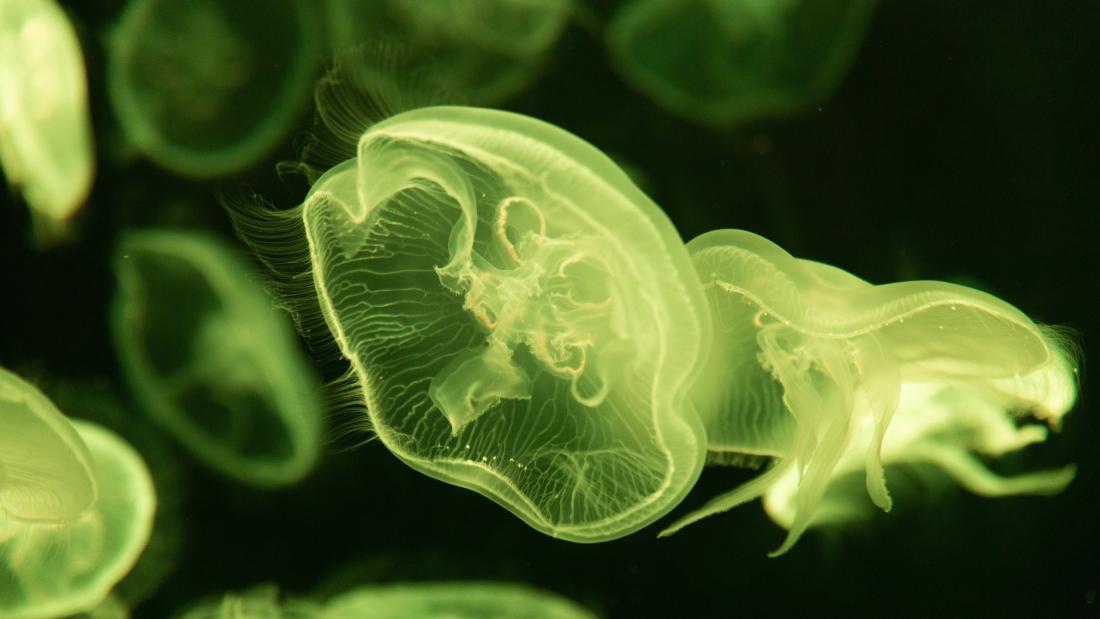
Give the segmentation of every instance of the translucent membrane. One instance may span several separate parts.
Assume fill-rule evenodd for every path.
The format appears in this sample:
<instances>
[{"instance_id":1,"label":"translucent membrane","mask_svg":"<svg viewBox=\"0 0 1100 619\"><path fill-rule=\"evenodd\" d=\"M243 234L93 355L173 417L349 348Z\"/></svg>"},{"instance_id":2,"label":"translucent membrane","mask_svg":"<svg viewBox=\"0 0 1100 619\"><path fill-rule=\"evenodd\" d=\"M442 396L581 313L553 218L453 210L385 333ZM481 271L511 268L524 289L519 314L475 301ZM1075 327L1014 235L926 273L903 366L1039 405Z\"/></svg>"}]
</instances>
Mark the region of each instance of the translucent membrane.
<instances>
[{"instance_id":1,"label":"translucent membrane","mask_svg":"<svg viewBox=\"0 0 1100 619\"><path fill-rule=\"evenodd\" d=\"M360 383L374 431L386 446L411 466L433 477L481 492L545 533L576 541L598 541L626 535L662 515L680 500L700 472L705 449L702 425L686 395L705 355L709 322L706 303L682 243L667 217L602 153L569 133L531 118L493 110L442 107L409 111L372 126L360 140L357 158L333 168L315 183L302 209L317 292L325 319Z\"/></svg>"},{"instance_id":2,"label":"translucent membrane","mask_svg":"<svg viewBox=\"0 0 1100 619\"><path fill-rule=\"evenodd\" d=\"M298 347L293 332L246 267L228 248L211 238L196 233L146 230L129 232L119 241L114 262L119 285L113 316L113 329L125 376L146 411L207 465L245 482L263 485L289 484L300 479L313 467L319 454L322 430L322 411L314 377Z\"/></svg>"},{"instance_id":3,"label":"translucent membrane","mask_svg":"<svg viewBox=\"0 0 1100 619\"><path fill-rule=\"evenodd\" d=\"M85 66L78 39L66 15L53 0L4 0L0 5L0 163L10 184L20 188L30 207L49 221L63 221L84 203L91 186L94 170L94 157L88 106Z\"/></svg>"},{"instance_id":4,"label":"translucent membrane","mask_svg":"<svg viewBox=\"0 0 1100 619\"><path fill-rule=\"evenodd\" d=\"M138 150L163 167L184 175L206 177L228 174L252 164L274 147L285 135L307 99L321 56L320 28L313 3L306 0L270 0L260 3L195 0L183 3L172 0L131 0L109 38L107 74L110 102L127 138Z\"/></svg>"},{"instance_id":5,"label":"translucent membrane","mask_svg":"<svg viewBox=\"0 0 1100 619\"><path fill-rule=\"evenodd\" d=\"M100 604L119 580L133 567L150 536L155 508L155 493L149 473L139 455L116 435L96 425L82 421L68 422L35 388L0 369L0 417L4 422L4 433L0 443L30 442L43 448L30 452L5 445L0 449L0 459L7 474L0 482L4 510L0 512L0 618L60 616L90 610ZM59 510L49 510L53 520L23 521L10 510L11 506L22 507L30 493L8 493L12 480L44 490L33 493L64 497L61 504L84 506L77 514L67 508L61 520ZM49 419L50 431L46 432L25 421L30 418ZM39 442L45 434L64 435L64 441ZM67 468L79 468L81 475L57 474ZM14 420L18 434L9 433L8 420ZM88 502L88 484L98 491ZM59 465L42 465L55 459ZM83 466L70 467L75 460Z\"/></svg>"},{"instance_id":6,"label":"translucent membrane","mask_svg":"<svg viewBox=\"0 0 1100 619\"><path fill-rule=\"evenodd\" d=\"M607 43L614 65L633 86L680 116L710 125L735 125L798 111L827 98L844 77L862 41L874 7L874 0L631 0L615 13L607 30Z\"/></svg>"},{"instance_id":7,"label":"translucent membrane","mask_svg":"<svg viewBox=\"0 0 1100 619\"><path fill-rule=\"evenodd\" d=\"M762 496L775 520L791 530L777 554L787 551L814 520L831 480L855 470L865 470L867 494L884 511L892 507L883 472L884 462L929 462L944 469L965 487L982 495L1059 492L1073 477L1073 467L1004 479L987 470L976 455L997 456L1046 438L1045 427L1016 425L1016 419L1029 415L1056 427L1075 402L1076 390L1073 360L1060 341L1009 304L977 290L940 282L920 281L873 286L835 267L794 258L767 240L745 231L724 230L703 234L688 245L711 306L717 330L713 358L693 394L706 426L711 451L776 457L776 464L756 479L687 515L664 532L671 533L691 522Z\"/></svg>"},{"instance_id":8,"label":"translucent membrane","mask_svg":"<svg viewBox=\"0 0 1100 619\"><path fill-rule=\"evenodd\" d=\"M413 583L361 588L334 598L327 606L324 617L334 619L340 617L382 619L480 619L488 617L496 619L594 619L595 615L585 608L565 598L526 586L507 583L485 582L437 582L433 583Z\"/></svg>"},{"instance_id":9,"label":"translucent membrane","mask_svg":"<svg viewBox=\"0 0 1100 619\"><path fill-rule=\"evenodd\" d=\"M536 77L549 53L561 35L572 13L573 0L383 0L372 2L353 0L332 0L329 11L334 46L339 50L378 40L393 41L415 66L429 67L470 102L484 105L496 103L518 93Z\"/></svg>"}]
</instances>

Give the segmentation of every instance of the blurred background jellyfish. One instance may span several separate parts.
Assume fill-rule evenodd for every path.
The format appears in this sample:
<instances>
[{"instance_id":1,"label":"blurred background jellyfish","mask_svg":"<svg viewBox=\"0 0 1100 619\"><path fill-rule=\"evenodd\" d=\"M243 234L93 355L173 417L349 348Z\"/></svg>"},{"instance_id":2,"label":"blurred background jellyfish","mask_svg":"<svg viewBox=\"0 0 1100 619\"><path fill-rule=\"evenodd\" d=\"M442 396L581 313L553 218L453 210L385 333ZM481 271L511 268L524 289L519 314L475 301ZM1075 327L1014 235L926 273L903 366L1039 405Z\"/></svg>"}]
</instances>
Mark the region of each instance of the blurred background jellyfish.
<instances>
[{"instance_id":1,"label":"blurred background jellyfish","mask_svg":"<svg viewBox=\"0 0 1100 619\"><path fill-rule=\"evenodd\" d=\"M125 135L137 150L168 170L187 176L208 177L230 174L253 164L283 139L306 102L321 57L320 24L314 14L314 5L306 0L276 0L260 3L199 0L182 4L171 0L131 0L109 37L107 74L109 99Z\"/></svg>"},{"instance_id":2,"label":"blurred background jellyfish","mask_svg":"<svg viewBox=\"0 0 1100 619\"><path fill-rule=\"evenodd\" d=\"M479 108L433 107L402 113L370 127L359 141L357 157L332 168L314 184L301 208L264 223L263 212L238 228L247 236L286 237L269 229L299 217L320 311L351 370L372 431L397 456L419 472L485 494L540 531L573 541L594 542L621 537L648 524L675 506L696 480L705 458L705 435L687 392L705 357L709 324L705 299L683 244L667 217L602 152L559 128L526 116ZM254 237L252 245L262 252L286 255L286 249Z\"/></svg>"},{"instance_id":3,"label":"blurred background jellyfish","mask_svg":"<svg viewBox=\"0 0 1100 619\"><path fill-rule=\"evenodd\" d=\"M75 212L86 200L94 176L94 157L88 103L86 71L79 41L67 16L53 0L5 0L0 6L0 164L10 184L19 188L35 216L35 222L47 236Z\"/></svg>"},{"instance_id":4,"label":"blurred background jellyfish","mask_svg":"<svg viewBox=\"0 0 1100 619\"><path fill-rule=\"evenodd\" d=\"M0 617L54 617L90 610L102 603L112 588L133 567L150 536L155 509L155 495L151 478L140 456L117 435L93 423L67 420L42 393L10 372L0 369L0 421L4 430L0 437Z\"/></svg>"},{"instance_id":5,"label":"blurred background jellyfish","mask_svg":"<svg viewBox=\"0 0 1100 619\"><path fill-rule=\"evenodd\" d=\"M605 36L613 65L631 85L677 115L706 125L731 126L797 112L827 99L843 79L858 50L873 12L874 0L631 0L614 15Z\"/></svg>"},{"instance_id":6,"label":"blurred background jellyfish","mask_svg":"<svg viewBox=\"0 0 1100 619\"><path fill-rule=\"evenodd\" d=\"M330 0L329 5L330 29L337 52L379 40L394 42L412 64L431 68L433 72L447 80L450 87L462 93L469 103L481 105L497 104L517 94L535 79L569 21L573 11L573 0L380 0L369 2L354 0Z\"/></svg>"},{"instance_id":7,"label":"blurred background jellyfish","mask_svg":"<svg viewBox=\"0 0 1100 619\"><path fill-rule=\"evenodd\" d=\"M364 586L335 596L324 604L308 600L281 596L277 588L271 585L262 585L240 593L228 593L219 599L195 605L178 615L179 619L268 619L280 617L290 619L596 619L591 611L561 596L521 584L500 582L457 581L453 582L422 582Z\"/></svg>"},{"instance_id":8,"label":"blurred background jellyfish","mask_svg":"<svg viewBox=\"0 0 1100 619\"><path fill-rule=\"evenodd\" d=\"M693 394L707 428L709 449L715 453L770 457L776 460L763 474L679 520L663 533L669 534L694 521L762 496L772 517L790 532L774 555L785 553L816 518L846 511L835 499L823 510L822 500L832 480L848 472L864 471L866 492L874 504L887 512L892 506L882 466L888 462L927 462L944 470L964 487L983 496L1059 493L1073 479L1074 467L1003 478L986 469L977 455L996 457L1046 439L1046 428L1030 424L1019 428L1016 421L1032 417L1056 429L1076 398L1075 367L1067 342L1051 330L1037 326L1017 309L990 295L965 287L941 282L917 281L875 286L832 266L794 258L764 238L741 230L719 230L702 235L687 244L710 304L717 334L712 359Z\"/></svg>"},{"instance_id":9,"label":"blurred background jellyfish","mask_svg":"<svg viewBox=\"0 0 1100 619\"><path fill-rule=\"evenodd\" d=\"M118 243L115 260L118 287L112 326L125 378L144 409L205 464L239 480L265 486L285 485L299 480L311 470L319 455L322 433L322 409L314 376L298 347L293 331L240 259L214 238L184 231L148 230L127 232Z\"/></svg>"}]
</instances>

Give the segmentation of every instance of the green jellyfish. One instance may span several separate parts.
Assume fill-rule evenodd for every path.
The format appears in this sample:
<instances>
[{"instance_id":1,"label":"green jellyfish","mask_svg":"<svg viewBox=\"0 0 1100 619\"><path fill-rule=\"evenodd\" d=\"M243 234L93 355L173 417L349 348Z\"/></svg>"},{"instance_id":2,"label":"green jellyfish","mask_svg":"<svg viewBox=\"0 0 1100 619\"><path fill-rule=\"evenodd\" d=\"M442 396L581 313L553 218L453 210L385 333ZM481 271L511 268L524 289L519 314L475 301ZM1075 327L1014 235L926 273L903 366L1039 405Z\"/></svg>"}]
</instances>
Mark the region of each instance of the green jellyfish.
<instances>
[{"instance_id":1,"label":"green jellyfish","mask_svg":"<svg viewBox=\"0 0 1100 619\"><path fill-rule=\"evenodd\" d=\"M240 593L227 593L218 600L196 604L177 615L178 619L321 619L325 617L322 605L303 599L285 599L274 585L260 585Z\"/></svg>"},{"instance_id":2,"label":"green jellyfish","mask_svg":"<svg viewBox=\"0 0 1100 619\"><path fill-rule=\"evenodd\" d=\"M315 182L301 208L274 216L278 226L299 225L319 311L345 359L372 431L386 447L415 470L487 496L542 532L572 541L595 542L620 537L648 524L675 506L695 481L705 460L705 433L689 397L689 388L706 357L709 323L707 305L684 245L668 218L598 149L557 127L513 113L478 108L432 107L404 112L371 126L360 138L357 156L330 169ZM286 229L263 231L259 215L237 229L267 238L287 238ZM286 260L286 247L273 247L272 256ZM263 237L252 246L265 254Z\"/></svg>"},{"instance_id":3,"label":"green jellyfish","mask_svg":"<svg viewBox=\"0 0 1100 619\"><path fill-rule=\"evenodd\" d=\"M251 484L272 486L293 483L308 473L318 459L322 434L322 408L315 380L288 325L246 267L230 250L210 237L182 231L148 230L127 232L118 244L114 263L119 285L111 324L123 371L133 393L146 411L206 465Z\"/></svg>"},{"instance_id":4,"label":"green jellyfish","mask_svg":"<svg viewBox=\"0 0 1100 619\"><path fill-rule=\"evenodd\" d=\"M865 488L873 503L885 511L891 507L883 463L924 461L942 468L967 488L984 495L1058 492L1073 478L1073 467L1010 478L999 477L984 467L975 455L998 456L1046 438L1046 428L1032 425L1017 428L1017 420L1030 415L1056 429L1076 399L1075 369L1068 345L1051 330L1037 326L1017 309L986 293L944 282L916 281L874 286L836 267L794 258L764 238L745 231L723 230L706 233L687 244L708 297L716 327L714 353L693 394L708 431L708 449L717 454L746 454L776 459L766 472L676 522L663 533L667 535L694 521L762 496L775 520L790 531L776 554L785 553L817 517L846 512L844 504L821 502L832 480L850 472L865 471Z\"/></svg>"},{"instance_id":5,"label":"green jellyfish","mask_svg":"<svg viewBox=\"0 0 1100 619\"><path fill-rule=\"evenodd\" d=\"M109 99L124 133L135 148L158 164L176 173L197 177L223 176L248 166L271 150L284 136L306 103L321 56L319 25L309 0L274 0L262 3L263 19L256 19L256 3L203 0L181 3L170 0L131 0L109 38L107 74Z\"/></svg>"},{"instance_id":6,"label":"green jellyfish","mask_svg":"<svg viewBox=\"0 0 1100 619\"><path fill-rule=\"evenodd\" d=\"M519 584L496 582L457 581L449 582L407 583L362 587L334 598L326 606L325 618L420 619L594 619L595 615L587 609L561 596Z\"/></svg>"},{"instance_id":7,"label":"green jellyfish","mask_svg":"<svg viewBox=\"0 0 1100 619\"><path fill-rule=\"evenodd\" d=\"M471 102L482 105L496 104L518 93L534 79L565 28L573 12L573 0L380 0L372 3L353 0L333 0L330 4L330 27L337 50L351 48L372 40L393 41L411 64L430 67Z\"/></svg>"},{"instance_id":8,"label":"green jellyfish","mask_svg":"<svg viewBox=\"0 0 1100 619\"><path fill-rule=\"evenodd\" d=\"M0 618L61 616L93 609L103 602L114 585L132 568L150 536L155 509L155 495L151 478L140 456L120 438L98 425L80 421L69 422L42 393L10 372L0 369L0 415L4 430L0 438Z\"/></svg>"},{"instance_id":9,"label":"green jellyfish","mask_svg":"<svg viewBox=\"0 0 1100 619\"><path fill-rule=\"evenodd\" d=\"M66 15L53 0L5 0L0 7L0 163L10 184L20 187L28 204L44 223L60 223L70 217L84 202L90 190L94 173L94 161L84 61L76 34Z\"/></svg>"},{"instance_id":10,"label":"green jellyfish","mask_svg":"<svg viewBox=\"0 0 1100 619\"><path fill-rule=\"evenodd\" d=\"M859 48L873 12L873 0L631 0L614 15L605 36L614 66L630 84L683 118L711 125L730 126L797 112L828 98L844 77Z\"/></svg>"}]
</instances>

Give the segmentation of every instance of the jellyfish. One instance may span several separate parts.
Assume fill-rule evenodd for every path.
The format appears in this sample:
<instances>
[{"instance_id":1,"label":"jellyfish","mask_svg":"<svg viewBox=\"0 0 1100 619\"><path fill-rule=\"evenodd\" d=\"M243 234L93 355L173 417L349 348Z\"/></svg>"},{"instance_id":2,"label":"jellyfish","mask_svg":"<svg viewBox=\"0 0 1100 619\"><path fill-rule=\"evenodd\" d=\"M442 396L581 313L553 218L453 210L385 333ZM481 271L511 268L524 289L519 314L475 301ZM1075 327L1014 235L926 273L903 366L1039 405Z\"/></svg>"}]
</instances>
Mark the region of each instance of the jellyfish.
<instances>
[{"instance_id":1,"label":"jellyfish","mask_svg":"<svg viewBox=\"0 0 1100 619\"><path fill-rule=\"evenodd\" d=\"M716 327L714 354L692 393L708 432L708 448L718 456L733 454L770 459L775 463L757 477L684 517L664 531L666 535L702 518L763 496L770 515L790 532L774 555L787 552L811 523L849 512L843 498L822 502L830 483L845 474L864 472L866 494L876 506L887 511L893 506L884 475L884 463L926 462L942 469L966 488L985 496L1058 493L1073 479L1073 466L1005 478L988 471L978 456L996 457L1047 438L1046 427L1018 423L1029 416L1056 430L1076 398L1074 359L1069 343L1052 329L1041 327L1004 301L970 288L941 282L915 281L874 286L836 267L794 258L766 239L742 230L718 230L701 236L687 244L709 300Z\"/></svg>"},{"instance_id":2,"label":"jellyfish","mask_svg":"<svg viewBox=\"0 0 1100 619\"><path fill-rule=\"evenodd\" d=\"M229 592L215 600L197 603L177 615L178 619L322 619L326 616L321 604L305 599L283 597L275 585L263 584L242 592Z\"/></svg>"},{"instance_id":3,"label":"jellyfish","mask_svg":"<svg viewBox=\"0 0 1100 619\"><path fill-rule=\"evenodd\" d=\"M127 232L118 243L115 260L118 287L112 319L112 328L125 378L143 409L206 465L243 482L265 486L285 485L299 480L310 471L318 458L322 434L322 408L314 375L307 364L289 325L274 307L261 285L252 279L248 267L220 242L199 233L167 230L142 230Z\"/></svg>"},{"instance_id":4,"label":"jellyfish","mask_svg":"<svg viewBox=\"0 0 1100 619\"><path fill-rule=\"evenodd\" d=\"M256 4L207 0L180 3L169 0L131 0L109 37L107 75L109 100L126 137L138 151L168 170L191 177L211 177L233 173L254 163L279 143L305 104L321 57L320 25L308 0L276 0L262 3L263 19L256 19Z\"/></svg>"},{"instance_id":5,"label":"jellyfish","mask_svg":"<svg viewBox=\"0 0 1100 619\"><path fill-rule=\"evenodd\" d=\"M450 582L400 583L381 586L368 586L359 588L335 597L326 605L324 618L353 617L369 617L373 619L478 619L489 617L500 619L594 619L595 615L590 610L561 596L520 584L501 582L456 581Z\"/></svg>"},{"instance_id":6,"label":"jellyfish","mask_svg":"<svg viewBox=\"0 0 1100 619\"><path fill-rule=\"evenodd\" d=\"M363 132L355 158L337 164L316 180L301 207L263 221L262 212L238 230L261 232L252 244L260 253L285 261L288 251L264 240L288 237L287 224L298 227L307 270L294 278L311 283L317 311L350 368L348 377L371 432L402 461L425 475L482 493L543 533L572 541L595 542L621 537L648 524L675 506L695 481L705 460L705 432L688 396L690 386L705 357L710 323L702 290L680 238L668 218L599 150L561 129L526 116L482 108L430 107L407 111L379 122Z\"/></svg>"},{"instance_id":7,"label":"jellyfish","mask_svg":"<svg viewBox=\"0 0 1100 619\"><path fill-rule=\"evenodd\" d=\"M708 125L733 126L801 111L828 98L845 76L859 48L874 9L874 0L700 0L688 3L677 0L632 0L616 12L607 29L606 42L614 66L631 85L679 116Z\"/></svg>"},{"instance_id":8,"label":"jellyfish","mask_svg":"<svg viewBox=\"0 0 1100 619\"><path fill-rule=\"evenodd\" d=\"M448 80L450 87L463 93L469 102L481 105L497 104L519 93L535 78L566 26L573 10L573 0L383 0L376 2L359 2L355 0L335 0L330 3L330 23L335 47L339 51L382 39L399 46L410 64L427 67Z\"/></svg>"},{"instance_id":9,"label":"jellyfish","mask_svg":"<svg viewBox=\"0 0 1100 619\"><path fill-rule=\"evenodd\" d=\"M149 472L139 455L117 435L93 423L67 420L41 392L9 371L0 369L0 415L5 425L0 439L0 617L60 616L92 609L103 602L114 585L130 571L150 536L155 509L155 494Z\"/></svg>"},{"instance_id":10,"label":"jellyfish","mask_svg":"<svg viewBox=\"0 0 1100 619\"><path fill-rule=\"evenodd\" d=\"M53 0L6 0L0 8L0 162L9 183L20 188L37 221L48 227L56 227L70 217L85 201L90 190L94 173L94 161L84 61L78 39L67 16Z\"/></svg>"}]
</instances>

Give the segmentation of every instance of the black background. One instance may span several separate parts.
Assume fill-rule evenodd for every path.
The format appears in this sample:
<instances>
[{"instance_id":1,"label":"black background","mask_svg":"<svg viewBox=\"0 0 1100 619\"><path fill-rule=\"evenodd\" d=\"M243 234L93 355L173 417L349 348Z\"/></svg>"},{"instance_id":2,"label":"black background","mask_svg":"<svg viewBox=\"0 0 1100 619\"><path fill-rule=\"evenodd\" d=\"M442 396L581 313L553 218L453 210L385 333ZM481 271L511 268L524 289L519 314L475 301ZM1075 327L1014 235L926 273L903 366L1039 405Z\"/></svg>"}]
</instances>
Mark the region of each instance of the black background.
<instances>
[{"instance_id":1,"label":"black background","mask_svg":"<svg viewBox=\"0 0 1100 619\"><path fill-rule=\"evenodd\" d=\"M662 522L619 541L581 546L548 538L475 493L436 482L407 468L375 441L350 450L346 439L333 442L322 465L302 486L268 492L230 483L194 465L179 449L166 454L178 468L165 494L179 502L182 543L171 574L135 615L160 617L199 597L266 581L307 594L342 565L355 561L366 580L481 578L523 581L564 594L609 617L833 614L915 616L1100 616L1100 501L1097 496L1100 434L1088 369L1100 320L1096 295L1100 257L1100 1L967 2L883 0L851 73L834 97L806 114L730 132L705 129L676 119L624 85L608 67L598 34L572 25L534 86L506 107L559 124L640 170L646 190L668 213L686 240L712 228L737 227L763 234L797 256L832 263L877 283L903 279L948 279L981 285L1040 321L1074 327L1085 350L1082 397L1059 435L998 465L1006 472L1077 462L1076 481L1059 497L985 500L952 489L912 498L837 537L811 532L785 558L767 559L784 534L755 503L701 522L668 539L655 539ZM295 158L294 135L254 169L214 183L181 179L127 155L104 93L102 36L121 3L72 3L89 66L100 169L91 199L78 219L78 237L46 252L33 249L28 214L12 193L0 205L0 326L0 364L29 376L54 397L74 381L126 400L105 322L113 285L109 259L116 232L128 224L185 224L232 233L216 195L245 186L287 207L305 195L304 180L277 176L274 162ZM711 469L675 514L680 514L747 478L744 471ZM592 24L608 16L613 2L591 5ZM306 110L297 126L308 129L312 112Z\"/></svg>"}]
</instances>

